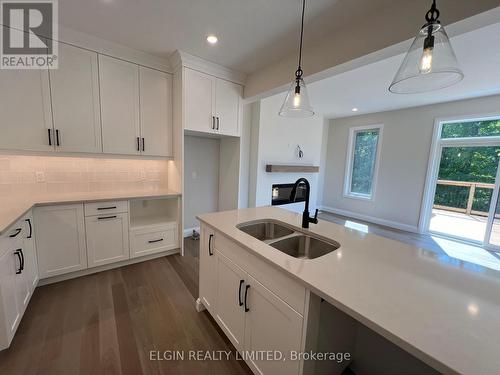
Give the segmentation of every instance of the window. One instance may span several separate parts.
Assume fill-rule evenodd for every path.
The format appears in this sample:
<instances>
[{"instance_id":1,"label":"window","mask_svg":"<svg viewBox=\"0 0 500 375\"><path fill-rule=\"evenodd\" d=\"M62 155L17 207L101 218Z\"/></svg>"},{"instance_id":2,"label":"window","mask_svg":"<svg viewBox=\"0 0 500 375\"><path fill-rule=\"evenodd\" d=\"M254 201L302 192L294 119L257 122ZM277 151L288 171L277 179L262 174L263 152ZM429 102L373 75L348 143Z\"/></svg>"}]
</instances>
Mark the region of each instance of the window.
<instances>
[{"instance_id":1,"label":"window","mask_svg":"<svg viewBox=\"0 0 500 375\"><path fill-rule=\"evenodd\" d=\"M459 138L482 137L487 137L500 136L500 119L496 118L491 119L474 120L470 121L448 122L442 123L441 134L441 139Z\"/></svg>"},{"instance_id":2,"label":"window","mask_svg":"<svg viewBox=\"0 0 500 375\"><path fill-rule=\"evenodd\" d=\"M349 145L345 179L344 190L344 196L369 200L373 199L376 181L383 125L373 125L369 126L351 128L349 136Z\"/></svg>"}]
</instances>

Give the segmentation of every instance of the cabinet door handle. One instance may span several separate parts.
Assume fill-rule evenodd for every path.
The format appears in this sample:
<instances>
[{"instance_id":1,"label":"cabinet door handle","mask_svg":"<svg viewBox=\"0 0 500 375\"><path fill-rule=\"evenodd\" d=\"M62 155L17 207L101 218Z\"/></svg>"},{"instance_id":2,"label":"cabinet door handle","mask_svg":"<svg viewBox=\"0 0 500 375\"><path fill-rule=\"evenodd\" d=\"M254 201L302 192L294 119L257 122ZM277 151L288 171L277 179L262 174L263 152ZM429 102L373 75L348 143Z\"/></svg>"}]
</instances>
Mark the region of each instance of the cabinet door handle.
<instances>
[{"instance_id":1,"label":"cabinet door handle","mask_svg":"<svg viewBox=\"0 0 500 375\"><path fill-rule=\"evenodd\" d=\"M22 230L22 228L16 228L15 232L8 237L13 238L14 238L18 236Z\"/></svg>"},{"instance_id":2,"label":"cabinet door handle","mask_svg":"<svg viewBox=\"0 0 500 375\"><path fill-rule=\"evenodd\" d=\"M247 301L248 291L250 287L250 285L246 285L245 292L244 302L245 308L245 312L248 312L249 310L249 308L247 306Z\"/></svg>"},{"instance_id":3,"label":"cabinet door handle","mask_svg":"<svg viewBox=\"0 0 500 375\"><path fill-rule=\"evenodd\" d=\"M238 297L239 305L240 307L243 306L243 302L241 298L241 292L242 286L244 282L244 280L240 280L239 286Z\"/></svg>"},{"instance_id":4,"label":"cabinet door handle","mask_svg":"<svg viewBox=\"0 0 500 375\"><path fill-rule=\"evenodd\" d=\"M30 219L26 219L24 220L28 223L29 227L29 235L27 237L28 239L32 238L33 228L32 229L32 224Z\"/></svg>"},{"instance_id":5,"label":"cabinet door handle","mask_svg":"<svg viewBox=\"0 0 500 375\"><path fill-rule=\"evenodd\" d=\"M56 134L56 146L60 146L59 131L58 129L55 130Z\"/></svg>"},{"instance_id":6,"label":"cabinet door handle","mask_svg":"<svg viewBox=\"0 0 500 375\"><path fill-rule=\"evenodd\" d=\"M161 239L151 240L148 241L148 243L155 243L160 242L164 240L162 237Z\"/></svg>"},{"instance_id":7,"label":"cabinet door handle","mask_svg":"<svg viewBox=\"0 0 500 375\"><path fill-rule=\"evenodd\" d=\"M137 137L137 150L139 153L140 149L140 137Z\"/></svg>"},{"instance_id":8,"label":"cabinet door handle","mask_svg":"<svg viewBox=\"0 0 500 375\"><path fill-rule=\"evenodd\" d=\"M220 120L219 116L218 118L217 116L217 123L216 130L219 130Z\"/></svg>"},{"instance_id":9,"label":"cabinet door handle","mask_svg":"<svg viewBox=\"0 0 500 375\"><path fill-rule=\"evenodd\" d=\"M216 126L216 117L214 116L212 116L212 129L215 130Z\"/></svg>"},{"instance_id":10,"label":"cabinet door handle","mask_svg":"<svg viewBox=\"0 0 500 375\"><path fill-rule=\"evenodd\" d=\"M49 146L52 146L52 139L51 130L50 128L46 130L48 130L48 142Z\"/></svg>"},{"instance_id":11,"label":"cabinet door handle","mask_svg":"<svg viewBox=\"0 0 500 375\"><path fill-rule=\"evenodd\" d=\"M98 207L97 210L104 210L115 209L118 207L114 206L110 206L108 207Z\"/></svg>"},{"instance_id":12,"label":"cabinet door handle","mask_svg":"<svg viewBox=\"0 0 500 375\"><path fill-rule=\"evenodd\" d=\"M213 252L211 248L213 236L215 235L211 234L210 234L209 238L209 242L208 246L209 256L212 256L213 254Z\"/></svg>"},{"instance_id":13,"label":"cabinet door handle","mask_svg":"<svg viewBox=\"0 0 500 375\"><path fill-rule=\"evenodd\" d=\"M144 153L145 149L145 138L142 138L142 150Z\"/></svg>"},{"instance_id":14,"label":"cabinet door handle","mask_svg":"<svg viewBox=\"0 0 500 375\"><path fill-rule=\"evenodd\" d=\"M96 219L100 220L111 219L117 218L117 216L115 215L111 216L107 216L99 217Z\"/></svg>"},{"instance_id":15,"label":"cabinet door handle","mask_svg":"<svg viewBox=\"0 0 500 375\"><path fill-rule=\"evenodd\" d=\"M23 251L22 249L18 249L19 252L21 257L21 271L24 270L24 264L25 264Z\"/></svg>"},{"instance_id":16,"label":"cabinet door handle","mask_svg":"<svg viewBox=\"0 0 500 375\"><path fill-rule=\"evenodd\" d=\"M16 274L21 274L22 272L22 260L21 255L19 250L15 250L14 253L18 258L19 260L19 269L16 269Z\"/></svg>"}]
</instances>

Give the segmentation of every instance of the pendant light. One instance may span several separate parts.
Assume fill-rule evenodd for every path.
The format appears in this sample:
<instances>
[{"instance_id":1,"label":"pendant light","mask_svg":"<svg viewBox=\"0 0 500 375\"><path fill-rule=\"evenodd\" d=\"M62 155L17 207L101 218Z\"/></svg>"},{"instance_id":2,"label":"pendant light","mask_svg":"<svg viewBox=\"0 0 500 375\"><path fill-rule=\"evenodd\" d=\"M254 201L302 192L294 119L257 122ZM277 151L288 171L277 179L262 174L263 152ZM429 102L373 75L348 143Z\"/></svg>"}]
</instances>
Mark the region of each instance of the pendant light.
<instances>
[{"instance_id":1,"label":"pendant light","mask_svg":"<svg viewBox=\"0 0 500 375\"><path fill-rule=\"evenodd\" d=\"M437 8L436 4L436 0L433 0L432 6L426 14L425 18L427 22L418 33L405 57L403 62L389 88L389 91L400 94L407 94L427 92L447 87L457 83L463 79L464 75L458 65L456 57L444 28L439 21L440 12Z\"/></svg>"},{"instance_id":2,"label":"pendant light","mask_svg":"<svg viewBox=\"0 0 500 375\"><path fill-rule=\"evenodd\" d=\"M284 102L278 114L285 117L291 117L300 118L313 116L314 112L310 104L306 87L302 77L303 73L301 66L303 37L305 5L305 0L303 0L302 11L300 41L299 54L298 67L295 73L295 78L288 92Z\"/></svg>"}]
</instances>

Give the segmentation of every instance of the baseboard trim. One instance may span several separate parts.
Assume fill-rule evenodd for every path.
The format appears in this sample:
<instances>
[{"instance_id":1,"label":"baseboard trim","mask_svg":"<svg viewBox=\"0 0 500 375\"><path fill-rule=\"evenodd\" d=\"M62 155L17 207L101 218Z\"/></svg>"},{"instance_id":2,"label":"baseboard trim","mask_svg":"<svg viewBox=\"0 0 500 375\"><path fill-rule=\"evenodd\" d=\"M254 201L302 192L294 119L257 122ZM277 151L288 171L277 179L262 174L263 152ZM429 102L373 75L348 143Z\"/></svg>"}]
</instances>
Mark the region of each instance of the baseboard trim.
<instances>
[{"instance_id":1,"label":"baseboard trim","mask_svg":"<svg viewBox=\"0 0 500 375\"><path fill-rule=\"evenodd\" d=\"M96 273L129 265L146 261L162 257L179 253L181 249L177 248L176 249L168 250L157 253L144 256L123 261L101 266L91 268L66 274L59 275L41 279L38 282L37 286L41 286L50 284Z\"/></svg>"},{"instance_id":2,"label":"baseboard trim","mask_svg":"<svg viewBox=\"0 0 500 375\"><path fill-rule=\"evenodd\" d=\"M399 223L394 221L383 219L367 215L357 213L346 210L336 208L327 206L319 206L318 208L323 211L328 212L355 219L362 220L367 222L385 226L396 229L414 233L419 233L418 226L414 226L406 224Z\"/></svg>"},{"instance_id":3,"label":"baseboard trim","mask_svg":"<svg viewBox=\"0 0 500 375\"><path fill-rule=\"evenodd\" d=\"M200 230L200 227L191 227L193 228L188 228L184 229L183 233L183 237L190 237L192 235L193 231L194 230L198 232L199 234Z\"/></svg>"}]
</instances>

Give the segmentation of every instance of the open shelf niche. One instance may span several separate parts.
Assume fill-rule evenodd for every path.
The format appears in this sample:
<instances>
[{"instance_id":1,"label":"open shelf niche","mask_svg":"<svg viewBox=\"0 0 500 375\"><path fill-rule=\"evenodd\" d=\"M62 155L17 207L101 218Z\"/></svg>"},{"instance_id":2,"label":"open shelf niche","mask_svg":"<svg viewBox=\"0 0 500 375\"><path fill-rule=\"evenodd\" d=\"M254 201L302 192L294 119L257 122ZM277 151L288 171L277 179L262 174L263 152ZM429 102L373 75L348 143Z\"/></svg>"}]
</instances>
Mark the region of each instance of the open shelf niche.
<instances>
[{"instance_id":1,"label":"open shelf niche","mask_svg":"<svg viewBox=\"0 0 500 375\"><path fill-rule=\"evenodd\" d=\"M163 226L171 224L179 224L179 201L178 197L169 197L171 198L151 199L130 200L130 229L135 230L158 226Z\"/></svg>"}]
</instances>

